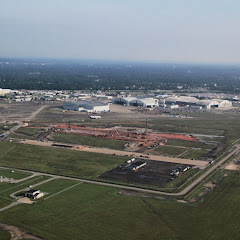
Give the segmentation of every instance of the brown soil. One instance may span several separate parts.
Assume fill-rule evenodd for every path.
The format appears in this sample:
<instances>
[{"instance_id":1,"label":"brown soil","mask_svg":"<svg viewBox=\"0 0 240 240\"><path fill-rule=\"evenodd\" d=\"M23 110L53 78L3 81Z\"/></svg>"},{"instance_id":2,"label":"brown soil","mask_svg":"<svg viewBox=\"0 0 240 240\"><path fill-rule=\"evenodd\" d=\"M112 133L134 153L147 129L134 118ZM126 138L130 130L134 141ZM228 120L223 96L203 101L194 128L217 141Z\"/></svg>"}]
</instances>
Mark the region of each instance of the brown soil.
<instances>
[{"instance_id":1,"label":"brown soil","mask_svg":"<svg viewBox=\"0 0 240 240\"><path fill-rule=\"evenodd\" d=\"M45 239L38 236L33 235L29 233L28 233L25 231L14 226L12 226L0 223L0 228L4 230L9 232L11 236L11 240L18 240L22 239L33 240L42 240Z\"/></svg>"}]
</instances>

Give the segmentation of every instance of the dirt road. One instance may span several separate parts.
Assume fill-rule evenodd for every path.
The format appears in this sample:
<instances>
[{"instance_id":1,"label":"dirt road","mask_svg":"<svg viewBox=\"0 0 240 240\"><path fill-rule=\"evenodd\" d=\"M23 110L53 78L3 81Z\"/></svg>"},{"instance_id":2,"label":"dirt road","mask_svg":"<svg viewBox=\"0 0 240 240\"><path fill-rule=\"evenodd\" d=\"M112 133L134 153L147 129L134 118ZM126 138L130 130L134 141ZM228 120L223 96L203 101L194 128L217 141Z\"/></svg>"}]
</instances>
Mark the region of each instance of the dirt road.
<instances>
[{"instance_id":1,"label":"dirt road","mask_svg":"<svg viewBox=\"0 0 240 240\"><path fill-rule=\"evenodd\" d=\"M29 187L26 187L26 188L16 191L10 194L10 197L15 199L19 199L21 197L17 197L16 194L17 194L24 191L28 191L29 189ZM36 184L32 185L32 188L34 188L41 185L53 180L59 178L56 176L52 177L51 178ZM1 208L0 210L1 212Z\"/></svg>"},{"instance_id":2,"label":"dirt road","mask_svg":"<svg viewBox=\"0 0 240 240\"><path fill-rule=\"evenodd\" d=\"M37 114L41 112L44 108L48 107L48 105L45 105L41 107L30 115L28 118L28 120L31 120L35 118Z\"/></svg>"},{"instance_id":3,"label":"dirt road","mask_svg":"<svg viewBox=\"0 0 240 240\"><path fill-rule=\"evenodd\" d=\"M148 155L140 153L125 151L116 150L108 149L104 148L90 147L79 145L67 144L68 146L72 146L71 150L75 150L89 152L107 154L114 155L127 156L125 155L141 158L140 156L142 156L149 159L150 160L168 162L175 163L179 163L189 165L193 165L202 167L206 166L209 162L196 160L177 158L160 156L156 155ZM52 144L63 145L65 145L63 143L55 142L42 142L34 140L22 140L21 143L33 145L44 146L52 147L56 147L60 148L57 146L52 146Z\"/></svg>"},{"instance_id":4,"label":"dirt road","mask_svg":"<svg viewBox=\"0 0 240 240\"><path fill-rule=\"evenodd\" d=\"M0 139L0 141L4 141L9 135L13 133L20 128L24 126L23 122L19 121L16 123L19 125L17 125L12 128L1 134L1 136L2 136L4 137ZM47 105L41 107L30 115L27 120L31 120L36 117L36 115L42 111L43 109L47 107ZM27 119L22 119L22 121L26 120Z\"/></svg>"}]
</instances>

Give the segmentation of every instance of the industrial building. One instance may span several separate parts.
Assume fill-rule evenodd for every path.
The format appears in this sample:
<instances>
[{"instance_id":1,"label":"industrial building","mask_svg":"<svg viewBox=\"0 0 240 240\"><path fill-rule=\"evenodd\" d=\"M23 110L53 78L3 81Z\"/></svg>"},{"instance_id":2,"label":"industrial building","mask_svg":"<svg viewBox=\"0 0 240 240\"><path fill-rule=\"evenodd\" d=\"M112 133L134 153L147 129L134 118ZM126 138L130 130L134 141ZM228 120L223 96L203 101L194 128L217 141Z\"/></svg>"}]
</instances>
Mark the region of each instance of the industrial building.
<instances>
[{"instance_id":1,"label":"industrial building","mask_svg":"<svg viewBox=\"0 0 240 240\"><path fill-rule=\"evenodd\" d=\"M194 97L186 96L173 96L175 97L171 97L164 99L164 106L168 108L176 108L171 106L181 106L190 107L196 109L202 109L221 108L230 107L232 106L232 102L227 100L220 99L216 99L200 100Z\"/></svg>"},{"instance_id":2,"label":"industrial building","mask_svg":"<svg viewBox=\"0 0 240 240\"><path fill-rule=\"evenodd\" d=\"M159 106L158 101L158 99L147 97L121 97L116 99L113 101L116 105L117 104L128 106L138 106L147 108L151 108Z\"/></svg>"},{"instance_id":3,"label":"industrial building","mask_svg":"<svg viewBox=\"0 0 240 240\"><path fill-rule=\"evenodd\" d=\"M11 92L11 90L9 89L4 89L0 88L0 96L3 96Z\"/></svg>"},{"instance_id":4,"label":"industrial building","mask_svg":"<svg viewBox=\"0 0 240 240\"><path fill-rule=\"evenodd\" d=\"M220 108L230 107L232 106L232 102L228 101L229 100L216 99L212 99L210 100L201 100L197 102L197 103L192 106L192 107L196 106L194 107L201 107L203 109Z\"/></svg>"},{"instance_id":5,"label":"industrial building","mask_svg":"<svg viewBox=\"0 0 240 240\"><path fill-rule=\"evenodd\" d=\"M66 102L63 104L63 108L67 110L75 111L88 112L109 112L109 105L108 103L98 102L93 102L85 100L78 100L80 101L72 102Z\"/></svg>"},{"instance_id":6,"label":"industrial building","mask_svg":"<svg viewBox=\"0 0 240 240\"><path fill-rule=\"evenodd\" d=\"M194 97L184 96L175 96L173 97L169 97L164 100L164 103L167 105L178 105L180 106L193 105L197 103L200 100Z\"/></svg>"}]
</instances>

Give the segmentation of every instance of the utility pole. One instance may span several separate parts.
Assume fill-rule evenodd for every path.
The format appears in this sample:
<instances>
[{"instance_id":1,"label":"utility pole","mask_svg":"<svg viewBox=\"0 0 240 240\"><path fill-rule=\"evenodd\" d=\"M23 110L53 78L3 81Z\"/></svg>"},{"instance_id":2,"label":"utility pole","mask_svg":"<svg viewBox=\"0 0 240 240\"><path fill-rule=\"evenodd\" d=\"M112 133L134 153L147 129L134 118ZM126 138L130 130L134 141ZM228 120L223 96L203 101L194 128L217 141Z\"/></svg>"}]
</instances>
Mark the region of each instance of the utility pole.
<instances>
[{"instance_id":1,"label":"utility pole","mask_svg":"<svg viewBox=\"0 0 240 240\"><path fill-rule=\"evenodd\" d=\"M71 130L71 127L70 120L69 118L68 129L69 130Z\"/></svg>"},{"instance_id":2,"label":"utility pole","mask_svg":"<svg viewBox=\"0 0 240 240\"><path fill-rule=\"evenodd\" d=\"M146 127L145 132L147 135L148 125L148 119L146 119Z\"/></svg>"}]
</instances>

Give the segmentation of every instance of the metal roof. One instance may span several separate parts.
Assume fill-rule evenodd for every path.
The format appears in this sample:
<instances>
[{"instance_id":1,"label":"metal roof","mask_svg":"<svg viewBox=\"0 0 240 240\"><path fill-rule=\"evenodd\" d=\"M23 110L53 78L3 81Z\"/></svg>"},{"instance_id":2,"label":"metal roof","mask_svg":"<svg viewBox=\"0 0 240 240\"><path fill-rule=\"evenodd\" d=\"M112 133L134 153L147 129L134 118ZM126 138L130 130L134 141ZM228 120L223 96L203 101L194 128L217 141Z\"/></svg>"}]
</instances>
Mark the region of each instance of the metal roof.
<instances>
[{"instance_id":1,"label":"metal roof","mask_svg":"<svg viewBox=\"0 0 240 240\"><path fill-rule=\"evenodd\" d=\"M107 106L108 104L109 103L97 102L93 102L85 100L79 100L75 102L68 102L63 104L66 106L71 106L81 108L81 107L85 109L93 109L94 107L101 106Z\"/></svg>"}]
</instances>

